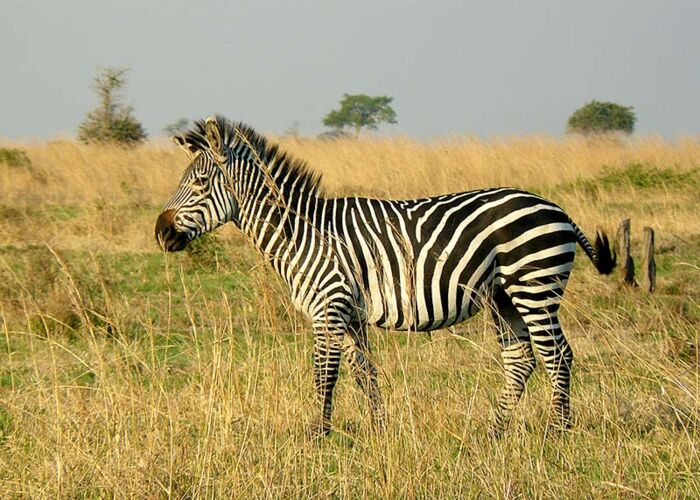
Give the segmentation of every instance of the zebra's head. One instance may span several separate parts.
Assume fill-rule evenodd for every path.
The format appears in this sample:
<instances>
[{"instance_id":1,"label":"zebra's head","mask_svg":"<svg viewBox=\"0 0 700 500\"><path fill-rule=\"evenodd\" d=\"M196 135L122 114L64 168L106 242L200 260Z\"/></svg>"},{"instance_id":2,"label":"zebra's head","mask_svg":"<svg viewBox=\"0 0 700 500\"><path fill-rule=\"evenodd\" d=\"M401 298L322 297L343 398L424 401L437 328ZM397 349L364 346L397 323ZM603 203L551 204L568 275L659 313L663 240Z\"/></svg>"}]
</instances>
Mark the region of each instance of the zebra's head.
<instances>
[{"instance_id":1,"label":"zebra's head","mask_svg":"<svg viewBox=\"0 0 700 500\"><path fill-rule=\"evenodd\" d=\"M191 162L182 176L177 190L158 217L155 228L155 237L162 249L169 252L183 250L189 242L229 221L236 219L238 208L232 189L232 180L227 153L228 149L221 136L219 122L224 118L218 117L196 122L194 129L172 138L174 142L188 153Z\"/></svg>"}]
</instances>

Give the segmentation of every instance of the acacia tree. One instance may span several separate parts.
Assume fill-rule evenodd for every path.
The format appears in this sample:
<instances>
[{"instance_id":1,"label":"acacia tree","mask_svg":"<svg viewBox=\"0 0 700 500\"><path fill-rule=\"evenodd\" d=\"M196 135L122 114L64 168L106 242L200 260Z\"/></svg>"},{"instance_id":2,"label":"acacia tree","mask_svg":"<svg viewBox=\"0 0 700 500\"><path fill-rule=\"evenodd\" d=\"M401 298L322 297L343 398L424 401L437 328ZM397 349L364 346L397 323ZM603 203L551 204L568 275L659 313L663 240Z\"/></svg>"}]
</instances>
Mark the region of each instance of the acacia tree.
<instances>
[{"instance_id":1,"label":"acacia tree","mask_svg":"<svg viewBox=\"0 0 700 500\"><path fill-rule=\"evenodd\" d=\"M363 94L353 95L345 94L340 103L340 109L330 111L323 120L323 124L334 129L337 135L342 135L346 127L353 129L356 138L363 128L376 129L381 122L393 124L397 123L396 114L390 104L394 98L387 96L368 96Z\"/></svg>"},{"instance_id":2,"label":"acacia tree","mask_svg":"<svg viewBox=\"0 0 700 500\"><path fill-rule=\"evenodd\" d=\"M133 108L123 103L123 90L126 84L127 68L103 68L98 71L92 86L99 98L99 106L88 113L79 127L78 138L84 142L111 142L131 144L143 141L147 136L142 126L133 115Z\"/></svg>"},{"instance_id":3,"label":"acacia tree","mask_svg":"<svg viewBox=\"0 0 700 500\"><path fill-rule=\"evenodd\" d=\"M593 100L574 112L567 121L567 132L588 135L600 134L612 132L621 132L627 134L632 134L637 119L632 107L627 107L611 102L602 102Z\"/></svg>"}]
</instances>

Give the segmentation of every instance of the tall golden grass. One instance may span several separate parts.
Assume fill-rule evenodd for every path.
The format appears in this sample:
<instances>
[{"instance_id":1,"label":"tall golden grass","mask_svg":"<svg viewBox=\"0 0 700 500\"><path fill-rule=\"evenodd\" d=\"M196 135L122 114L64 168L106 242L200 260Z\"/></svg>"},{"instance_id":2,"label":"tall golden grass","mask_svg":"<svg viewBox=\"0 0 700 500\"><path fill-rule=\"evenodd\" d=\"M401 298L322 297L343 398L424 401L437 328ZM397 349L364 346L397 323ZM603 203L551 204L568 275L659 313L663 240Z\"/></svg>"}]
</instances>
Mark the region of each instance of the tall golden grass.
<instances>
[{"instance_id":1,"label":"tall golden grass","mask_svg":"<svg viewBox=\"0 0 700 500\"><path fill-rule=\"evenodd\" d=\"M327 193L332 196L358 195L399 198L413 198L482 187L508 185L544 189L580 178L593 178L604 166L619 167L629 163L640 163L684 169L697 168L700 152L700 140L692 138L669 141L654 137L623 140L588 139L579 137L560 139L546 136L505 138L486 141L474 138L457 136L426 142L401 137L329 141L283 137L277 139L285 150L306 161L316 170L323 173ZM159 203L169 195L186 163L185 155L166 143L147 144L133 149L111 146L85 145L68 140L58 140L45 143L0 143L25 149L34 164L31 169L1 169L0 174L0 195L3 203L20 206L38 203L55 204L80 204L99 201L110 203L132 202Z\"/></svg>"},{"instance_id":2,"label":"tall golden grass","mask_svg":"<svg viewBox=\"0 0 700 500\"><path fill-rule=\"evenodd\" d=\"M583 257L578 260L564 303L563 324L575 352L573 395L574 429L560 436L547 430L549 383L538 367L506 437L498 442L487 439L489 409L503 378L490 315L481 315L455 329L427 336L371 331L389 415L387 432L378 436L370 432L365 400L346 375L337 388L333 435L319 443L306 440L305 422L313 403L309 333L305 319L292 311L284 288L229 227L220 234L228 249L213 268L196 267L186 255L161 256L153 240L153 225L161 204L171 195L186 164L185 156L169 145L147 144L134 149L80 145L70 141L8 145L25 149L32 163L29 167L0 166L0 497L269 497L273 498L342 497L700 497L698 327L700 228L697 188L679 183L642 188L625 183L594 191L583 181L600 179L608 170L638 163L689 175L700 167L700 142L691 139L671 142L652 137L619 142L541 137L482 140L454 137L425 143L405 138L331 141L280 139L282 146L323 173L328 196L418 197L487 186L511 185L535 190L559 202L589 235L598 224L611 232L622 217L632 217L634 230L649 224L657 230L659 275L656 295L619 287L614 277L599 277Z\"/></svg>"}]
</instances>

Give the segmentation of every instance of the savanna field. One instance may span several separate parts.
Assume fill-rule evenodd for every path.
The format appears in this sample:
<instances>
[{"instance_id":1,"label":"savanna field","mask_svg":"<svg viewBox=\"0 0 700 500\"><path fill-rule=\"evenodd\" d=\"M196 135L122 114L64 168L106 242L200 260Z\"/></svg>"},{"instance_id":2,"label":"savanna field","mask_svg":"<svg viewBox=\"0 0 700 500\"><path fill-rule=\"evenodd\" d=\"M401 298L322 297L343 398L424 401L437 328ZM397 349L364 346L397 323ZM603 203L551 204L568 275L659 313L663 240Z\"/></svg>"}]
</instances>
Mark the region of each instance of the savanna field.
<instances>
[{"instance_id":1,"label":"savanna field","mask_svg":"<svg viewBox=\"0 0 700 500\"><path fill-rule=\"evenodd\" d=\"M427 334L370 331L388 413L387 431L381 435L371 434L368 405L344 367L336 390L333 434L319 442L308 440L305 430L314 404L310 324L292 308L284 286L231 226L223 228L181 254L162 254L153 239L154 224L161 207L170 198L187 163L186 155L167 143L152 142L131 149L81 145L70 140L35 143L4 142L0 162L0 498L195 497L343 498L700 497L700 142L696 139L668 141L650 137L616 141L539 137L482 140L454 136L425 143L403 138L329 141L281 138L282 146L323 174L326 195L408 198L500 185L521 187L543 195L562 206L591 239L599 226L613 236L621 219L632 218L632 254L640 264L643 225L656 230L657 291L653 294L619 285L618 275L600 276L580 251L563 303L562 324L575 353L572 387L573 430L554 434L547 426L551 387L540 362L503 440L487 437L491 409L504 378L491 314L482 314L455 328Z\"/></svg>"}]
</instances>

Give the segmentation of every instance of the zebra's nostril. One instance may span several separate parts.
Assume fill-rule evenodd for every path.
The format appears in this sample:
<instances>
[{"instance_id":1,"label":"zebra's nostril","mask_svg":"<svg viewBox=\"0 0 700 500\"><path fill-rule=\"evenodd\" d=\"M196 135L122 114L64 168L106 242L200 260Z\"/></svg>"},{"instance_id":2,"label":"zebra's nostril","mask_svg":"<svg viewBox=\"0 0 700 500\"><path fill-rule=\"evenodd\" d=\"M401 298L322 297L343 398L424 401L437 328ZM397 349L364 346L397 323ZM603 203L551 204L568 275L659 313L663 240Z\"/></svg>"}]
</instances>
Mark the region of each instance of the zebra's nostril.
<instances>
[{"instance_id":1,"label":"zebra's nostril","mask_svg":"<svg viewBox=\"0 0 700 500\"><path fill-rule=\"evenodd\" d=\"M157 220L155 228L156 238L159 236L157 235L165 233L166 230L171 228L174 224L176 211L172 209L164 211L160 214Z\"/></svg>"}]
</instances>

